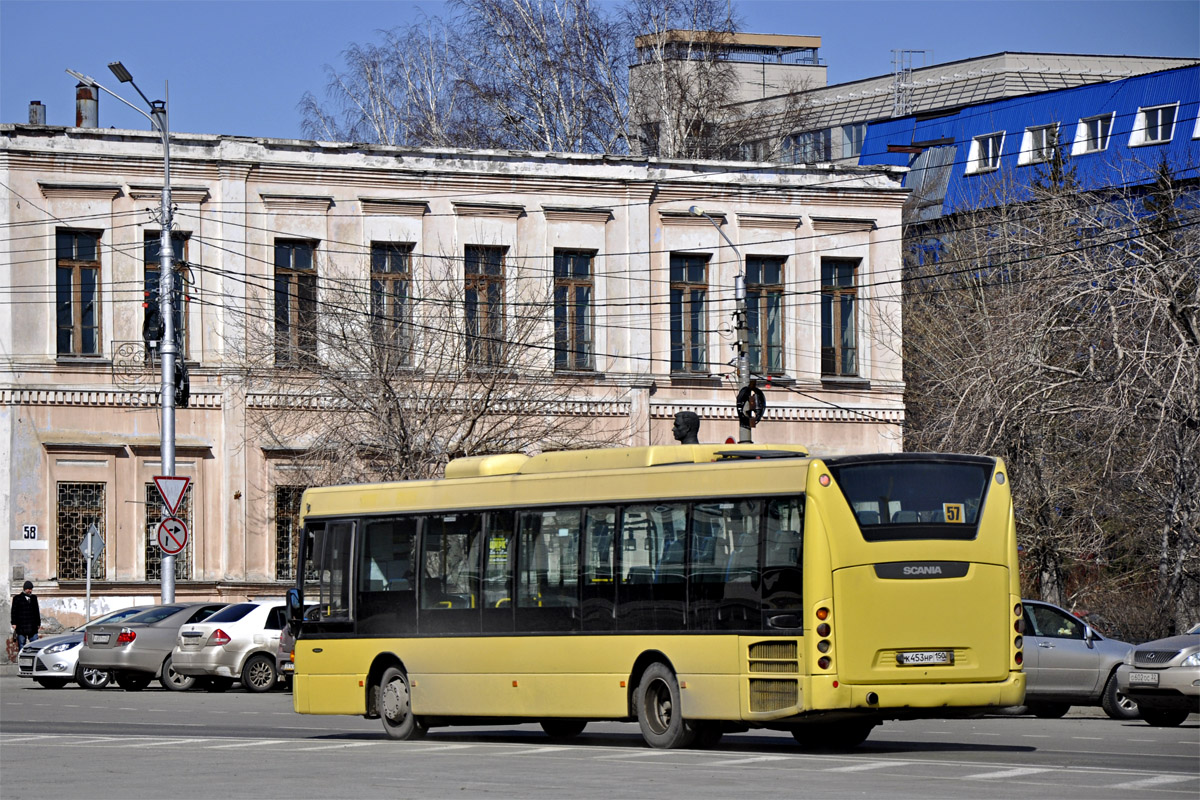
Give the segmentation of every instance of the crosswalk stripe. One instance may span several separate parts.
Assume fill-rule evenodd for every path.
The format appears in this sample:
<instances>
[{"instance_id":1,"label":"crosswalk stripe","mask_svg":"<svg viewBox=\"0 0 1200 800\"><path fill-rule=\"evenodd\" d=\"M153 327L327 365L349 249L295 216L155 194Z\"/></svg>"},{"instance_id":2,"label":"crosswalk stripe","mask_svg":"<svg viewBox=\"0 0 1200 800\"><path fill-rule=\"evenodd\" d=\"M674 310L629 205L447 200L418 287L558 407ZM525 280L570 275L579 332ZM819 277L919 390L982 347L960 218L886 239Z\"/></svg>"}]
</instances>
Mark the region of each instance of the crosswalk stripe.
<instances>
[{"instance_id":1,"label":"crosswalk stripe","mask_svg":"<svg viewBox=\"0 0 1200 800\"><path fill-rule=\"evenodd\" d=\"M1109 788L1116 789L1140 789L1163 784L1183 782L1193 778L1196 776L1172 775L1160 775L1152 777L1128 782L1115 785Z\"/></svg>"},{"instance_id":2,"label":"crosswalk stripe","mask_svg":"<svg viewBox=\"0 0 1200 800\"><path fill-rule=\"evenodd\" d=\"M1025 776L1052 771L1047 768L1016 768L1002 771L963 776L966 779L976 780L987 779L1010 778Z\"/></svg>"},{"instance_id":3,"label":"crosswalk stripe","mask_svg":"<svg viewBox=\"0 0 1200 800\"><path fill-rule=\"evenodd\" d=\"M791 757L785 756L762 756L757 757L729 760L723 760L715 762L721 766L752 763L768 761L788 760Z\"/></svg>"},{"instance_id":4,"label":"crosswalk stripe","mask_svg":"<svg viewBox=\"0 0 1200 800\"><path fill-rule=\"evenodd\" d=\"M822 771L843 772L850 772L863 771L883 768L904 766L910 763L905 761L875 761L864 763L851 765L842 767L828 768Z\"/></svg>"},{"instance_id":5,"label":"crosswalk stripe","mask_svg":"<svg viewBox=\"0 0 1200 800\"><path fill-rule=\"evenodd\" d=\"M257 740L246 739L230 743L224 744L207 746L205 749L219 749L243 747L265 746L283 743L288 740L271 739Z\"/></svg>"}]
</instances>

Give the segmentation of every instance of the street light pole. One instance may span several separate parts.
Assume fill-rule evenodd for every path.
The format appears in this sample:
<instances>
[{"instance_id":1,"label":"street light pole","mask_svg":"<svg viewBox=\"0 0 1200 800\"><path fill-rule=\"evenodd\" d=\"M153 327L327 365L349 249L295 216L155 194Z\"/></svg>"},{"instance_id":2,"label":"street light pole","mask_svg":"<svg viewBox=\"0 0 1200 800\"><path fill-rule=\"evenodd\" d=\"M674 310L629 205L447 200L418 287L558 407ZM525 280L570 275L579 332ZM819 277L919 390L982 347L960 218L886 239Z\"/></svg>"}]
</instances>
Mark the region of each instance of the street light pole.
<instances>
[{"instance_id":1,"label":"street light pole","mask_svg":"<svg viewBox=\"0 0 1200 800\"><path fill-rule=\"evenodd\" d=\"M697 206L690 206L689 211L690 215L703 217L709 221L725 241L733 250L737 258L737 272L735 276L735 301L736 363L738 390L739 443L752 443L753 415L745 413L743 406L748 398L761 397L761 392L754 388L749 376L748 354L749 334L747 324L747 307L745 281L744 262L740 251L713 217Z\"/></svg>"},{"instance_id":2,"label":"street light pole","mask_svg":"<svg viewBox=\"0 0 1200 800\"><path fill-rule=\"evenodd\" d=\"M161 475L171 477L175 475L175 379L176 351L173 299L173 248L171 239L172 213L168 119L165 101L150 101L135 83L126 68L118 61L109 64L109 68L121 83L130 83L150 108L149 114L100 84L92 78L69 69L65 70L86 85L100 89L146 117L160 134L163 146L164 182L162 190L160 216L161 227L160 246L159 307L163 326L162 341L160 346L161 368L161 442L160 447ZM161 603L174 603L175 588L174 555L163 552L160 564Z\"/></svg>"}]
</instances>

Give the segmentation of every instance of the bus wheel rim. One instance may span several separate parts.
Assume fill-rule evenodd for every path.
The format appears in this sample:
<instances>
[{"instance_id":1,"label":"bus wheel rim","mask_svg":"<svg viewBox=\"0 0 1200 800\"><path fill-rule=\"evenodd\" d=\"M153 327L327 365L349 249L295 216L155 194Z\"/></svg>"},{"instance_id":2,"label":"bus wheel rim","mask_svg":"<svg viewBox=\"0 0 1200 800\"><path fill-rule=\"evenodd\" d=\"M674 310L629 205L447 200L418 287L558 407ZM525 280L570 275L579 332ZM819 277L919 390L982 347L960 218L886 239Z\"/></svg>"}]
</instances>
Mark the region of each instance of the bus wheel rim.
<instances>
[{"instance_id":1,"label":"bus wheel rim","mask_svg":"<svg viewBox=\"0 0 1200 800\"><path fill-rule=\"evenodd\" d=\"M383 690L383 712L388 719L394 722L401 722L407 717L408 701L408 694L407 687L402 679L392 680Z\"/></svg>"},{"instance_id":2,"label":"bus wheel rim","mask_svg":"<svg viewBox=\"0 0 1200 800\"><path fill-rule=\"evenodd\" d=\"M656 680L648 687L647 694L650 714L649 719L652 729L659 734L665 733L670 727L672 715L672 701L670 689L664 681Z\"/></svg>"}]
</instances>

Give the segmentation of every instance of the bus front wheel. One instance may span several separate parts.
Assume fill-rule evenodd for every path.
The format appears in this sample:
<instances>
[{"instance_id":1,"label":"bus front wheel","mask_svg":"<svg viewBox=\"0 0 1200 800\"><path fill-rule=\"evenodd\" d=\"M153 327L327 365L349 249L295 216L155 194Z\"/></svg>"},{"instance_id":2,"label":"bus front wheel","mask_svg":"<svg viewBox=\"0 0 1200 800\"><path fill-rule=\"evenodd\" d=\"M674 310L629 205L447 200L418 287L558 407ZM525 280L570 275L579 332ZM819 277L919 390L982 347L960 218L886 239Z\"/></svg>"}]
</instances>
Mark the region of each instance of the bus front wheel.
<instances>
[{"instance_id":1,"label":"bus front wheel","mask_svg":"<svg viewBox=\"0 0 1200 800\"><path fill-rule=\"evenodd\" d=\"M411 695L407 677L399 668L391 667L384 672L378 690L378 699L377 706L385 731L390 738L401 740L407 740L423 738L427 731L427 725L411 712Z\"/></svg>"},{"instance_id":2,"label":"bus front wheel","mask_svg":"<svg viewBox=\"0 0 1200 800\"><path fill-rule=\"evenodd\" d=\"M642 676L637 695L636 710L641 732L646 743L652 747L664 749L684 748L691 744L695 736L695 728L683 719L679 683L673 671L662 663L656 662L650 666Z\"/></svg>"}]
</instances>

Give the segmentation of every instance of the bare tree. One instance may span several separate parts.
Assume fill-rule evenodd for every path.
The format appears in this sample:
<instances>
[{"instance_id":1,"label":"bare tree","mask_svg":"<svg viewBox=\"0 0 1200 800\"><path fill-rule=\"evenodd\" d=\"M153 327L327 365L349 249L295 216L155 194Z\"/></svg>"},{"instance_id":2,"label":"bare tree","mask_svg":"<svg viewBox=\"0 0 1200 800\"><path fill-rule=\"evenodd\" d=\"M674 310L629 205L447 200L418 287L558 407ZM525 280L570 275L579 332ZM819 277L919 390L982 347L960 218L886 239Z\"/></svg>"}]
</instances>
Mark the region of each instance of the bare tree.
<instances>
[{"instance_id":1,"label":"bare tree","mask_svg":"<svg viewBox=\"0 0 1200 800\"><path fill-rule=\"evenodd\" d=\"M286 303L308 304L307 335L296 335L281 321L279 296L258 290L230 348L247 354L248 390L273 397L269 409L250 416L256 436L281 450L293 452L308 485L433 477L441 474L449 459L473 455L610 445L622 431L567 409L581 405L577 384L553 372L552 302L543 281L526 279L514 264L489 303L464 281L462 260L445 257L414 266L416 281L390 282L361 278L323 278L319 301L302 290L288 296Z\"/></svg>"},{"instance_id":2,"label":"bare tree","mask_svg":"<svg viewBox=\"0 0 1200 800\"><path fill-rule=\"evenodd\" d=\"M1012 188L999 185L981 209L958 214L938 227L910 231L912 241L937 244L915 250L923 262L910 264L905 296L905 355L908 417L906 448L992 452L1005 457L1011 470L1027 579L1025 593L1070 605L1108 605L1109 617L1134 616L1162 631L1184 624L1200 600L1200 549L1197 487L1200 483L1200 351L1196 337L1200 305L1195 268L1200 240L1195 191L1161 166L1157 171L1134 167L1119 185L1105 192L1080 193L1068 166L1051 162L1040 185L1016 198ZM1151 587L1152 609L1130 601L1130 587Z\"/></svg>"}]
</instances>

